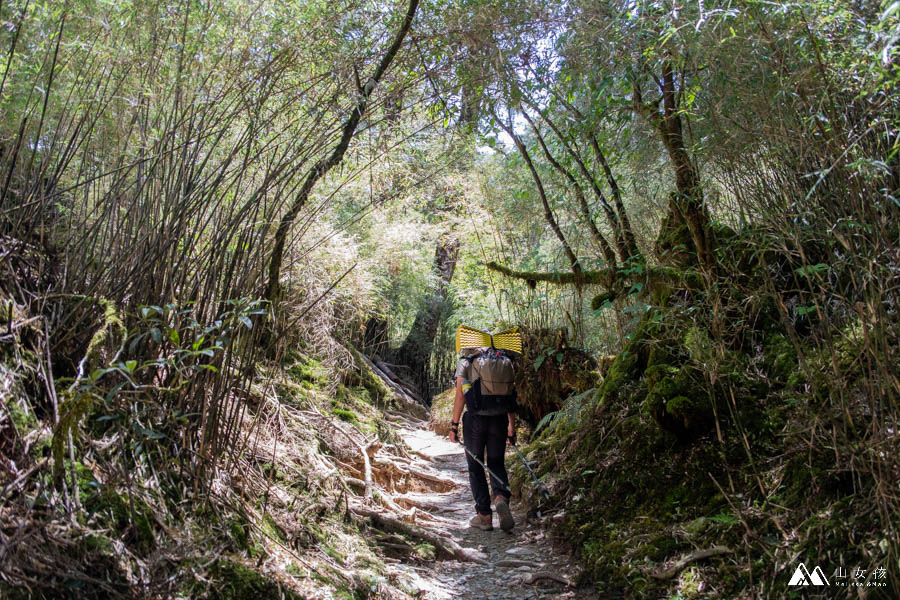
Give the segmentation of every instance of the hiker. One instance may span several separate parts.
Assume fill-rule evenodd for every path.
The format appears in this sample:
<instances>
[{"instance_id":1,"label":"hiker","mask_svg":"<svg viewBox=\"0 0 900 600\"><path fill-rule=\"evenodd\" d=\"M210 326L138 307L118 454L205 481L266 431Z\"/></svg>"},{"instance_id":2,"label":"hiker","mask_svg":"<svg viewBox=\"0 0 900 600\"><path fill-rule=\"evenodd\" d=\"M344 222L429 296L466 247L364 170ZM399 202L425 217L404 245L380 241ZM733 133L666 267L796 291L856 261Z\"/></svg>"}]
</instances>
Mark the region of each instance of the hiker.
<instances>
[{"instance_id":1,"label":"hiker","mask_svg":"<svg viewBox=\"0 0 900 600\"><path fill-rule=\"evenodd\" d=\"M504 463L507 439L515 445L516 427L516 404L513 377L512 358L508 352L492 346L466 349L469 353L459 360L455 375L456 389L449 440L458 444L460 419L462 415L463 435L470 483L477 513L469 524L483 531L493 531L491 504L492 496L499 519L500 529L510 531L515 523L509 507L510 494L508 477ZM485 463L490 475L490 494L486 480Z\"/></svg>"}]
</instances>

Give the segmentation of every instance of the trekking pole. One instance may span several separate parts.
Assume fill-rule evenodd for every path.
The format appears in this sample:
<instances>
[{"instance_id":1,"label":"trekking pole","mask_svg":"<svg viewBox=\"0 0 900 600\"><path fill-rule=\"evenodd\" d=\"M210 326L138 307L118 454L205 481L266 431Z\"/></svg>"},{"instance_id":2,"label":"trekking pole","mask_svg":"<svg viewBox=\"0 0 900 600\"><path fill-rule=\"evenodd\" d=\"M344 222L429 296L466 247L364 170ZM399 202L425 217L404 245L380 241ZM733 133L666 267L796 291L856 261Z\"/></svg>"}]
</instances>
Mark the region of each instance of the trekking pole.
<instances>
[{"instance_id":1,"label":"trekking pole","mask_svg":"<svg viewBox=\"0 0 900 600\"><path fill-rule=\"evenodd\" d=\"M489 468L480 460L460 441L458 442L464 449L468 455L472 457L472 459L491 475L498 485L500 489L507 492L511 494L511 491L507 485Z\"/></svg>"},{"instance_id":2,"label":"trekking pole","mask_svg":"<svg viewBox=\"0 0 900 600\"><path fill-rule=\"evenodd\" d=\"M538 486L545 500L545 501L549 501L549 493L543 484L539 480L528 462L515 443L510 439L511 444L531 475L535 482Z\"/></svg>"}]
</instances>

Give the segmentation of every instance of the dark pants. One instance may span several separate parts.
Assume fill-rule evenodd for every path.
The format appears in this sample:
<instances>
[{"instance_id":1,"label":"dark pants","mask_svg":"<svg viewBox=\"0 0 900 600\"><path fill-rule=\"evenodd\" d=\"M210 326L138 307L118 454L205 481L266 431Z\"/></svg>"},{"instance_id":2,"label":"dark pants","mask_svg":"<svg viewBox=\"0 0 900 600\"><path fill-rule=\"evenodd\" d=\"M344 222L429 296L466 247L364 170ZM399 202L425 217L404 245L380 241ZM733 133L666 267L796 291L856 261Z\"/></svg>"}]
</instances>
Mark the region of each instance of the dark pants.
<instances>
[{"instance_id":1,"label":"dark pants","mask_svg":"<svg viewBox=\"0 0 900 600\"><path fill-rule=\"evenodd\" d=\"M510 498L508 477L504 463L504 458L508 426L508 418L506 414L491 416L473 415L466 411L462 419L464 443L467 449L486 465L502 482L501 486L494 477L486 474L484 469L466 452L470 485L474 497L476 510L481 514L491 514L491 498L500 495ZM492 494L489 494L486 478L489 478ZM487 456L485 463L485 452Z\"/></svg>"}]
</instances>

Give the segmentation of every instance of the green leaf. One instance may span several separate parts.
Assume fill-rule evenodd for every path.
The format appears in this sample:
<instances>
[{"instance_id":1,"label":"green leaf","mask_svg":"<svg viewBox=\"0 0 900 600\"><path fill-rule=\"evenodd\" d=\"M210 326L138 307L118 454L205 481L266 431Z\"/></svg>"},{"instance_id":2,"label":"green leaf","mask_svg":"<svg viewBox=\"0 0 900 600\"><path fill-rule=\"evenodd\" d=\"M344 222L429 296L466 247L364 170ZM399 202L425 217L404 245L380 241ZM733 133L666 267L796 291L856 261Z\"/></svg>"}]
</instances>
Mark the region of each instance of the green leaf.
<instances>
[{"instance_id":1,"label":"green leaf","mask_svg":"<svg viewBox=\"0 0 900 600\"><path fill-rule=\"evenodd\" d=\"M147 335L146 332L139 335L134 338L129 346L129 350L132 354L140 342Z\"/></svg>"},{"instance_id":2,"label":"green leaf","mask_svg":"<svg viewBox=\"0 0 900 600\"><path fill-rule=\"evenodd\" d=\"M129 360L125 362L125 366L129 373L133 373L137 365L137 361L135 360Z\"/></svg>"},{"instance_id":3,"label":"green leaf","mask_svg":"<svg viewBox=\"0 0 900 600\"><path fill-rule=\"evenodd\" d=\"M710 518L710 520L725 524L730 525L738 523L738 519L732 515L726 512L723 512Z\"/></svg>"},{"instance_id":4,"label":"green leaf","mask_svg":"<svg viewBox=\"0 0 900 600\"><path fill-rule=\"evenodd\" d=\"M822 263L817 264L804 266L799 268L795 271L799 276L809 278L813 275L821 273L830 269L829 265Z\"/></svg>"},{"instance_id":5,"label":"green leaf","mask_svg":"<svg viewBox=\"0 0 900 600\"><path fill-rule=\"evenodd\" d=\"M122 381L115 386L107 393L103 402L108 403L115 395L115 394L125 386L127 382Z\"/></svg>"},{"instance_id":6,"label":"green leaf","mask_svg":"<svg viewBox=\"0 0 900 600\"><path fill-rule=\"evenodd\" d=\"M180 343L180 335L178 331L174 328L169 328L169 338L174 344L179 345Z\"/></svg>"},{"instance_id":7,"label":"green leaf","mask_svg":"<svg viewBox=\"0 0 900 600\"><path fill-rule=\"evenodd\" d=\"M166 438L165 434L149 429L139 426L141 425L134 424L133 426L136 431L147 438L156 440Z\"/></svg>"},{"instance_id":8,"label":"green leaf","mask_svg":"<svg viewBox=\"0 0 900 600\"><path fill-rule=\"evenodd\" d=\"M246 316L240 314L239 318L244 325L249 329L252 329L253 325L252 321Z\"/></svg>"}]
</instances>

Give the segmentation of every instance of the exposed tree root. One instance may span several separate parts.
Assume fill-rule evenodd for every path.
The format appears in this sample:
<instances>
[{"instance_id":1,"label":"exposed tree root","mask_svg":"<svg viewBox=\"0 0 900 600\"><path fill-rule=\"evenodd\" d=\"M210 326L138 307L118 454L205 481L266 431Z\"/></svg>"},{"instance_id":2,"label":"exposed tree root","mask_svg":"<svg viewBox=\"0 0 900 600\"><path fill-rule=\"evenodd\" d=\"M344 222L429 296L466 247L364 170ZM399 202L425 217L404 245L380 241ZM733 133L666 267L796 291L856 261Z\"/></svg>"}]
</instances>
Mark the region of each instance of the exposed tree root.
<instances>
[{"instance_id":1,"label":"exposed tree root","mask_svg":"<svg viewBox=\"0 0 900 600\"><path fill-rule=\"evenodd\" d=\"M512 568L523 567L544 568L544 564L533 561L514 559L505 559L495 562L494 567L505 567Z\"/></svg>"},{"instance_id":2,"label":"exposed tree root","mask_svg":"<svg viewBox=\"0 0 900 600\"><path fill-rule=\"evenodd\" d=\"M710 557L732 553L731 549L725 546L715 546L708 549L694 551L678 560L669 568L662 571L654 572L648 574L655 579L665 580L670 579L676 575L689 564L695 561Z\"/></svg>"},{"instance_id":3,"label":"exposed tree root","mask_svg":"<svg viewBox=\"0 0 900 600\"><path fill-rule=\"evenodd\" d=\"M548 579L565 585L569 587L575 587L575 583L566 577L554 572L548 571L539 571L532 573L523 579L523 583L531 585L540 580Z\"/></svg>"},{"instance_id":4,"label":"exposed tree root","mask_svg":"<svg viewBox=\"0 0 900 600\"><path fill-rule=\"evenodd\" d=\"M393 517L361 506L354 506L349 510L359 517L369 519L376 527L388 531L400 533L433 545L442 554L462 561L473 562L481 564L487 564L487 555L472 549L462 547L450 538L433 533L415 525L404 522Z\"/></svg>"}]
</instances>

